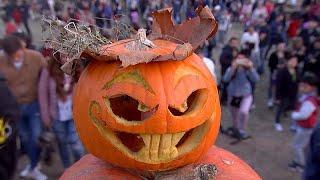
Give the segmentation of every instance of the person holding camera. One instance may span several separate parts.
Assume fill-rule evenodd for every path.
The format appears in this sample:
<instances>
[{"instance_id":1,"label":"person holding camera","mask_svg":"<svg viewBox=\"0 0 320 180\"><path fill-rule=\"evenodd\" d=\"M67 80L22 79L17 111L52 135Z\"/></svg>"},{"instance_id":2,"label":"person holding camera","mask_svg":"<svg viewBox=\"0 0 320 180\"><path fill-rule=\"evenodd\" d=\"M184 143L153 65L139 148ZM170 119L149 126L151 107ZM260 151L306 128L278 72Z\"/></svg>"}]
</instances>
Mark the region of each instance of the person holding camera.
<instances>
[{"instance_id":1,"label":"person holding camera","mask_svg":"<svg viewBox=\"0 0 320 180\"><path fill-rule=\"evenodd\" d=\"M228 102L231 111L233 123L233 128L238 130L242 139L248 137L246 130L249 117L249 112L253 99L252 92L252 88L251 84L259 80L259 76L251 61L247 58L246 54L246 50L242 50L233 61L231 67L228 68L223 78L225 82L228 82L229 84L227 88L228 96Z\"/></svg>"}]
</instances>

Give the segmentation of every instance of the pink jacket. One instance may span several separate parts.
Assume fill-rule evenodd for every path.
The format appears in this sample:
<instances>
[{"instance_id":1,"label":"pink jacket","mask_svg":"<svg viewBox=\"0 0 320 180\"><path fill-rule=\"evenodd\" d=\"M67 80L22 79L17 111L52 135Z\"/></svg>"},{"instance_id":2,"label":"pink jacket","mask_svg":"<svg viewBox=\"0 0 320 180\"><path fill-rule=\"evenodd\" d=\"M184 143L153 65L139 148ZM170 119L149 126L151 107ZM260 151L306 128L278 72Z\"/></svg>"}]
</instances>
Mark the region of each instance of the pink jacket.
<instances>
[{"instance_id":1,"label":"pink jacket","mask_svg":"<svg viewBox=\"0 0 320 180\"><path fill-rule=\"evenodd\" d=\"M41 73L40 77L38 93L39 93L39 98L40 110L41 118L44 123L49 123L58 118L58 110L57 106L58 102L57 101L56 84L54 80L50 77L48 70L44 68Z\"/></svg>"}]
</instances>

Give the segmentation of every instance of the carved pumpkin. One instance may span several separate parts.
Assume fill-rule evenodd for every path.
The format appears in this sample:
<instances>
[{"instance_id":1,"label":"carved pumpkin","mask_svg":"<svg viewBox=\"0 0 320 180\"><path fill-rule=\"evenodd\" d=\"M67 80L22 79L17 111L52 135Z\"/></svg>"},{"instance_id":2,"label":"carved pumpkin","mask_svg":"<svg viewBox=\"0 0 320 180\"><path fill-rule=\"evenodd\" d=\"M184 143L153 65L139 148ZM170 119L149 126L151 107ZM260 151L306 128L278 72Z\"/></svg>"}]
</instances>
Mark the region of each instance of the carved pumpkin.
<instances>
[{"instance_id":1,"label":"carved pumpkin","mask_svg":"<svg viewBox=\"0 0 320 180\"><path fill-rule=\"evenodd\" d=\"M146 64L139 64L122 68L118 62L108 62L92 61L82 74L76 87L74 99L74 117L79 135L88 151L94 155L108 162L122 167L149 170L164 170L179 167L196 161L213 143L216 139L220 123L220 111L219 100L216 85L211 75L198 55L193 54L184 60L178 61L151 62ZM178 46L170 41L160 40L154 40L158 48L162 47L162 53L170 52ZM169 50L163 49L164 46ZM157 48L151 50L157 51Z\"/></svg>"}]
</instances>

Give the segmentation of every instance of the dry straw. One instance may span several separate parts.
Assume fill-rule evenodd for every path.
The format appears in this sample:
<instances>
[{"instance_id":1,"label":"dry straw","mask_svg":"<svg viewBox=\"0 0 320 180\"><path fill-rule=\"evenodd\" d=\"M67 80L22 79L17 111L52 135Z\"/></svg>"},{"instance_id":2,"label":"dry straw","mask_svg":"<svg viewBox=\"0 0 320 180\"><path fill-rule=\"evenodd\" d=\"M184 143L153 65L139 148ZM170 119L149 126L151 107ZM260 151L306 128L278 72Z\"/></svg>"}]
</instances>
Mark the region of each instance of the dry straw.
<instances>
[{"instance_id":1,"label":"dry straw","mask_svg":"<svg viewBox=\"0 0 320 180\"><path fill-rule=\"evenodd\" d=\"M101 29L95 25L73 19L71 19L67 22L60 21L60 20L48 17L42 17L42 39L45 43L45 47L48 48L53 49L53 54L60 53L60 55L64 57L62 69L66 70L68 73L72 73L73 69L72 68L76 60L80 59L82 53L86 51L97 55L102 54L101 49L103 45L111 44L121 39L125 39L130 38L135 31L132 27L125 23L120 20L119 15L118 18L113 20L113 25L111 29ZM109 34L108 38L101 35L100 31L105 32ZM103 51L109 50L104 48ZM102 19L106 21L110 19Z\"/></svg>"}]
</instances>

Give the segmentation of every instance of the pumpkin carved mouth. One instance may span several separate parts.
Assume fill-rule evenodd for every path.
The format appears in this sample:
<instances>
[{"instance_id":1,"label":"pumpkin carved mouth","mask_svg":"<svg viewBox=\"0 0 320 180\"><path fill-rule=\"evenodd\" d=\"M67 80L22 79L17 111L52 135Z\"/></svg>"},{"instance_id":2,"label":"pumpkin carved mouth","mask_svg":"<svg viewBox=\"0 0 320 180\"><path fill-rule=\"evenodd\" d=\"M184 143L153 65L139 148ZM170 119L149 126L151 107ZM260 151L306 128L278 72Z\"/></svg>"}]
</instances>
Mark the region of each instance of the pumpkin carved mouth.
<instances>
[{"instance_id":1,"label":"pumpkin carved mouth","mask_svg":"<svg viewBox=\"0 0 320 180\"><path fill-rule=\"evenodd\" d=\"M202 142L204 137L207 133L210 128L211 121L213 121L214 117L211 117L206 121L202 124L185 132L180 132L168 134L136 134L128 133L124 132L114 131L106 127L106 125L103 120L98 119L96 115L101 114L101 106L97 102L93 101L90 103L89 118L98 130L101 135L116 148L118 149L127 156L140 162L152 164L165 163L173 160L189 152L198 147L198 145Z\"/></svg>"},{"instance_id":2,"label":"pumpkin carved mouth","mask_svg":"<svg viewBox=\"0 0 320 180\"><path fill-rule=\"evenodd\" d=\"M107 128L107 127L96 124L95 125L106 140L112 143L112 145L118 149L123 153L129 157L141 162L152 164L165 163L173 160L191 151L198 146L209 129L208 120L201 125L186 132L182 132L170 134L134 134L122 132L115 132Z\"/></svg>"},{"instance_id":3,"label":"pumpkin carved mouth","mask_svg":"<svg viewBox=\"0 0 320 180\"><path fill-rule=\"evenodd\" d=\"M172 155L173 156L175 154L167 154L170 153L175 153L175 149L183 145L192 134L194 128L186 132L182 132L171 134L165 134L161 135L155 134L151 135L145 134L139 135L141 134L135 134L123 132L115 132L115 133L117 137L122 143L124 145L131 151L134 152L138 152L145 147L149 147L149 152L152 148L155 151L157 151L159 156L168 156ZM164 141L168 141L169 142L164 142ZM153 143L151 142L154 141Z\"/></svg>"}]
</instances>

